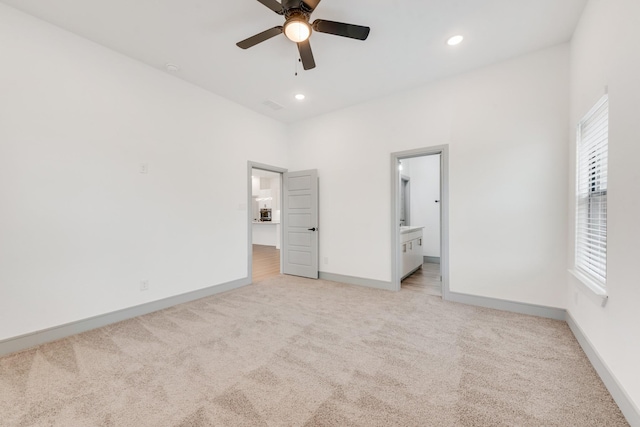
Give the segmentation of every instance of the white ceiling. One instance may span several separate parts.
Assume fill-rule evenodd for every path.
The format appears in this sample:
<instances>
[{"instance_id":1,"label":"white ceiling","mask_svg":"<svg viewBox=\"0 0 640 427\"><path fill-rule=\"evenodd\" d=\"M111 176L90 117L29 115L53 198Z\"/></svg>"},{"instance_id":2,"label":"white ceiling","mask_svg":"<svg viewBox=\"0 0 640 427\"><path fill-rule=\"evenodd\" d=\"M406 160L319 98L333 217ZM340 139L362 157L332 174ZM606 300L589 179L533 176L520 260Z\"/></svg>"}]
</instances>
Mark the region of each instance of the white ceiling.
<instances>
[{"instance_id":1,"label":"white ceiling","mask_svg":"<svg viewBox=\"0 0 640 427\"><path fill-rule=\"evenodd\" d=\"M456 74L570 40L587 0L323 0L312 15L312 20L317 18L370 26L372 31L365 42L315 32L310 39L317 65L313 70L305 71L299 66L296 78L297 47L282 35L246 50L239 49L234 43L284 22L282 18L255 0L0 0L7 4L162 70L167 62L181 66L176 76L256 111L286 123L311 117L423 84L445 76ZM456 34L465 35L464 43L453 48L446 45L447 38ZM277 112L263 104L268 99L285 107ZM303 93L308 97L301 102L294 99L295 93Z\"/></svg>"}]
</instances>

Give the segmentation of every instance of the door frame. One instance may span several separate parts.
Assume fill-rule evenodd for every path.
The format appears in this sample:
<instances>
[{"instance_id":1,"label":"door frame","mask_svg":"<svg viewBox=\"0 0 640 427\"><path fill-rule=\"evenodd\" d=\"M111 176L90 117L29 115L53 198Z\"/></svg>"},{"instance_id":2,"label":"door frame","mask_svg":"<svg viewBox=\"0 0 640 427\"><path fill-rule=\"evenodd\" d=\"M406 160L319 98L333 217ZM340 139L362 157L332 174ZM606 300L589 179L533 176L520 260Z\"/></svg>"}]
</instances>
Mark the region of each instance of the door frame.
<instances>
[{"instance_id":1,"label":"door frame","mask_svg":"<svg viewBox=\"0 0 640 427\"><path fill-rule=\"evenodd\" d=\"M253 247L252 230L253 226L252 209L252 170L257 169L270 172L278 173L281 175L280 184L280 193L282 196L283 186L283 174L289 171L287 169L260 163L251 161L247 161L247 219L247 263L248 278L251 283L253 283L252 275L253 269ZM285 216L282 213L283 205L281 200L281 213L280 240L281 244L280 269L281 274L283 270L283 259L282 255L284 248L283 232L284 228L283 224Z\"/></svg>"},{"instance_id":2,"label":"door frame","mask_svg":"<svg viewBox=\"0 0 640 427\"><path fill-rule=\"evenodd\" d=\"M393 290L399 291L401 287L400 255L400 235L399 231L400 211L400 174L398 168L400 160L440 154L440 252L442 284L442 296L444 300L448 300L450 291L449 284L449 175L448 167L449 159L449 145L442 145L415 149L406 151L391 153L390 165L391 177L391 221L390 225L391 233L391 282Z\"/></svg>"}]
</instances>

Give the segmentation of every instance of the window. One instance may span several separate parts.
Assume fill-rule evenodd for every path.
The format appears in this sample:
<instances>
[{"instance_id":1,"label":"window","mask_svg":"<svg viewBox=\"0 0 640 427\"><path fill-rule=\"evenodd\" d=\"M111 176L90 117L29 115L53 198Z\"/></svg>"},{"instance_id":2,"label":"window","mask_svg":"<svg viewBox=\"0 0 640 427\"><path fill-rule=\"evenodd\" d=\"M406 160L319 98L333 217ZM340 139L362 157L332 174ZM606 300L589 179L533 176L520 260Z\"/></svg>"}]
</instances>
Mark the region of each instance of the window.
<instances>
[{"instance_id":1,"label":"window","mask_svg":"<svg viewBox=\"0 0 640 427\"><path fill-rule=\"evenodd\" d=\"M576 270L584 275L604 290L606 285L607 221L608 132L608 95L600 100L578 125L577 134L576 233L576 249L575 262Z\"/></svg>"}]
</instances>

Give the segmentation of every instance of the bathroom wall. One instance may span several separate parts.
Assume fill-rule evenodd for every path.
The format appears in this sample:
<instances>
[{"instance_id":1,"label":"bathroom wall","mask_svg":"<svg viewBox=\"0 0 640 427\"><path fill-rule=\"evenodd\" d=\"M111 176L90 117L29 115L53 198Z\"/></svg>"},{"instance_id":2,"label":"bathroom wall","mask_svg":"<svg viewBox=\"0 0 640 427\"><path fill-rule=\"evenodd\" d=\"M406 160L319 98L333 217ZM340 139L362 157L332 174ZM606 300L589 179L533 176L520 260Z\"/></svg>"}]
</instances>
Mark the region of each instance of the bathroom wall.
<instances>
[{"instance_id":1,"label":"bathroom wall","mask_svg":"<svg viewBox=\"0 0 640 427\"><path fill-rule=\"evenodd\" d=\"M407 166L408 175L410 179L410 211L411 225L424 226L423 235L423 256L440 258L440 155L433 155L406 159L402 163Z\"/></svg>"}]
</instances>

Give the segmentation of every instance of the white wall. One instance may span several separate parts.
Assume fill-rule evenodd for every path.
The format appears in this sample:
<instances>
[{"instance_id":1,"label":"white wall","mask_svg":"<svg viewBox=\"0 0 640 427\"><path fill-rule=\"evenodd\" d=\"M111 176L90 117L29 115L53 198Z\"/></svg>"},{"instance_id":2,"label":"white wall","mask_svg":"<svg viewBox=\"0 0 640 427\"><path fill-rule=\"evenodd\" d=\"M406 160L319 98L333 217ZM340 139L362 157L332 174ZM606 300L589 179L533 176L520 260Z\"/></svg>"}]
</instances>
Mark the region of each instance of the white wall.
<instances>
[{"instance_id":1,"label":"white wall","mask_svg":"<svg viewBox=\"0 0 640 427\"><path fill-rule=\"evenodd\" d=\"M408 165L410 180L410 218L412 226L424 226L423 235L423 256L440 257L440 204L435 202L440 199L440 155L433 155L406 159L402 162Z\"/></svg>"},{"instance_id":2,"label":"white wall","mask_svg":"<svg viewBox=\"0 0 640 427\"><path fill-rule=\"evenodd\" d=\"M569 164L572 172L569 180L570 192L567 198L571 207L569 215L570 231L574 230L574 187L575 129L578 122L604 93L604 87L608 85L610 106L609 149L607 273L608 304L602 309L599 299L568 274L568 311L587 337L638 408L640 404L640 342L637 338L640 334L640 283L637 266L640 258L640 169L637 163L640 158L640 134L638 126L638 114L640 110L640 56L637 51L640 44L640 3L636 0L591 0L585 10L572 42L571 69L571 132L573 137ZM568 238L569 266L573 266L573 231Z\"/></svg>"},{"instance_id":3,"label":"white wall","mask_svg":"<svg viewBox=\"0 0 640 427\"><path fill-rule=\"evenodd\" d=\"M422 147L450 144L450 275L452 291L557 307L565 306L567 209L568 116L569 46L562 45L487 68L299 123L290 127L291 169L318 168L320 182L320 257L328 257L330 263L321 265L321 271L385 281L391 281L390 238L390 153Z\"/></svg>"},{"instance_id":4,"label":"white wall","mask_svg":"<svg viewBox=\"0 0 640 427\"><path fill-rule=\"evenodd\" d=\"M189 84L0 4L0 172L0 340L158 299L247 277L246 170L248 160L286 167L285 126ZM140 292L138 281L149 279L150 291ZM149 174L139 174L140 163L149 164Z\"/></svg>"}]
</instances>

